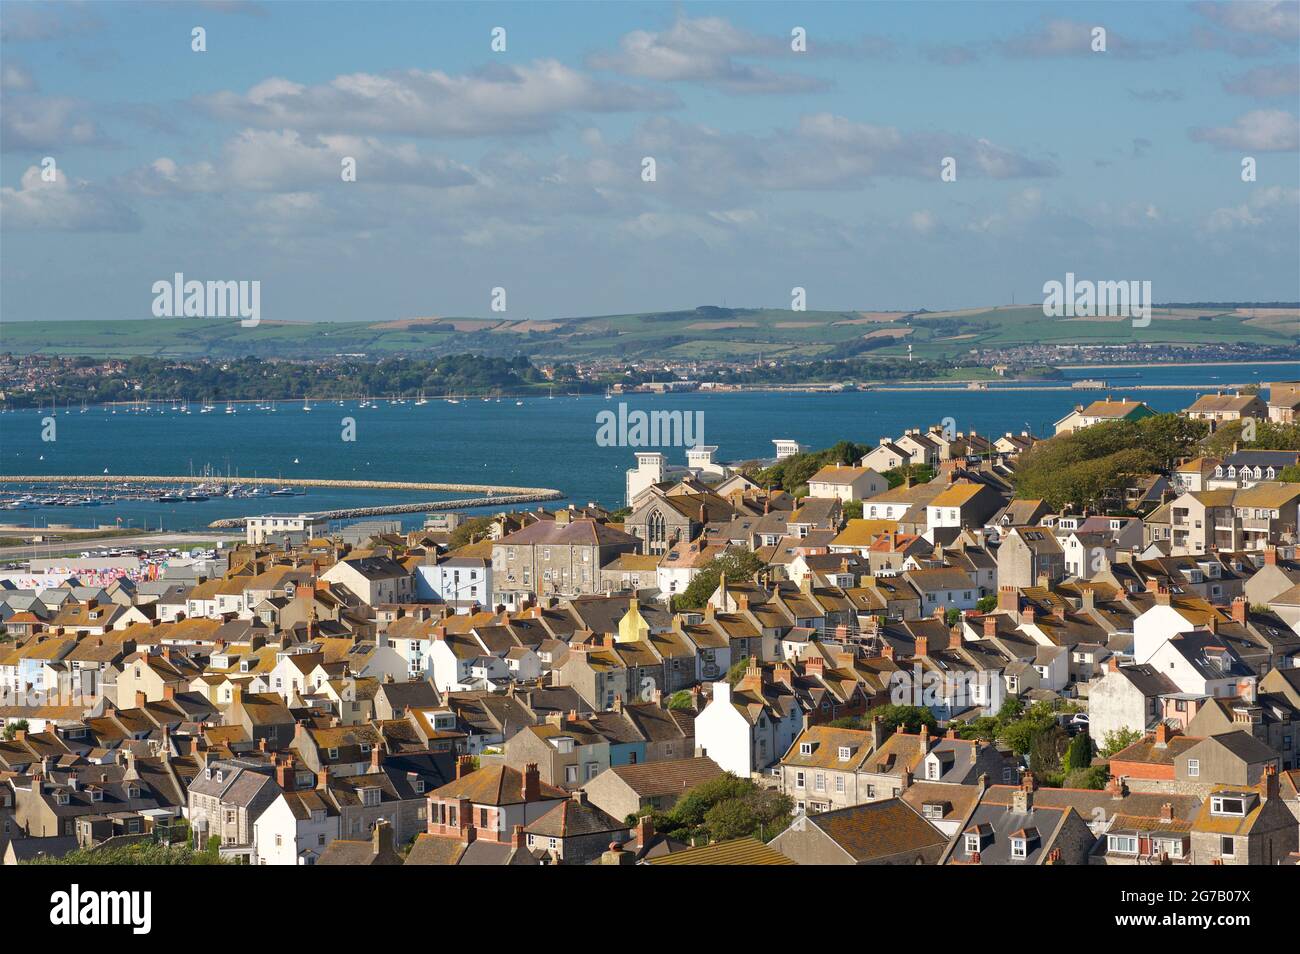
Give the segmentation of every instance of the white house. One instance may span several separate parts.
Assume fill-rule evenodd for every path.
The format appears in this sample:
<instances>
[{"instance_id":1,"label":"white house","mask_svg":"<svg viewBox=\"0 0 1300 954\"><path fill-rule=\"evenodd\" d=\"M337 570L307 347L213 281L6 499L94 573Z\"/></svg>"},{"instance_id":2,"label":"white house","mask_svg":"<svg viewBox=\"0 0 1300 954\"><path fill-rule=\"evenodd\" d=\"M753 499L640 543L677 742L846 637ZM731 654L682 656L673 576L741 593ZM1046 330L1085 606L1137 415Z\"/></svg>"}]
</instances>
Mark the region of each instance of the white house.
<instances>
[{"instance_id":1,"label":"white house","mask_svg":"<svg viewBox=\"0 0 1300 954\"><path fill-rule=\"evenodd\" d=\"M753 666L734 691L728 682L714 682L712 701L695 719L696 754L709 756L722 768L744 778L771 765L782 757L802 730L802 712L793 696L768 699L759 687L759 673Z\"/></svg>"},{"instance_id":2,"label":"white house","mask_svg":"<svg viewBox=\"0 0 1300 954\"><path fill-rule=\"evenodd\" d=\"M337 583L345 586L362 600L372 606L390 603L404 603L412 601L415 589L411 573L400 563L388 557L378 556L340 560L319 577L329 583Z\"/></svg>"},{"instance_id":3,"label":"white house","mask_svg":"<svg viewBox=\"0 0 1300 954\"><path fill-rule=\"evenodd\" d=\"M808 480L809 496L816 498L833 498L844 502L862 500L883 492L889 489L888 481L879 473L869 467L857 467L829 465L822 468Z\"/></svg>"},{"instance_id":4,"label":"white house","mask_svg":"<svg viewBox=\"0 0 1300 954\"><path fill-rule=\"evenodd\" d=\"M339 836L339 817L313 787L304 789L281 792L255 821L253 834L255 863L259 865L313 865L330 842ZM314 782L311 773L307 771L306 778Z\"/></svg>"},{"instance_id":5,"label":"white house","mask_svg":"<svg viewBox=\"0 0 1300 954\"><path fill-rule=\"evenodd\" d=\"M418 599L444 602L460 611L469 611L474 605L487 606L492 592L492 574L491 561L484 558L450 557L431 565L417 566L415 573L415 594Z\"/></svg>"},{"instance_id":6,"label":"white house","mask_svg":"<svg viewBox=\"0 0 1300 954\"><path fill-rule=\"evenodd\" d=\"M1156 604L1135 618L1133 624L1133 655L1135 664L1146 664L1163 644L1175 635L1194 631L1203 614L1199 615L1171 604L1170 595L1164 591L1156 594Z\"/></svg>"}]
</instances>

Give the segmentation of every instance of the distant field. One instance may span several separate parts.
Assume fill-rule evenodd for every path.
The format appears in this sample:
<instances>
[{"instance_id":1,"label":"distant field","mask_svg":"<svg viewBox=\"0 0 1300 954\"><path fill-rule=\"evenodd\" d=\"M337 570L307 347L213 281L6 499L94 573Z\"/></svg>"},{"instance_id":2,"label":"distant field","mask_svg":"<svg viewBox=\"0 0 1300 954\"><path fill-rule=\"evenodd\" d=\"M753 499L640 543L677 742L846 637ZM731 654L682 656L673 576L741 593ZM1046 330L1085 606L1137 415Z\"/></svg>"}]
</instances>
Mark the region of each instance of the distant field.
<instances>
[{"instance_id":1,"label":"distant field","mask_svg":"<svg viewBox=\"0 0 1300 954\"><path fill-rule=\"evenodd\" d=\"M628 359L669 355L681 358L841 358L864 354L903 356L910 345L916 357L956 358L975 350L1027 344L1221 343L1273 345L1294 345L1300 333L1300 312L1287 309L1155 310L1150 326L1136 329L1128 320L1048 319L1039 306L1011 306L930 313L704 308L683 311L566 318L487 319L459 317L396 318L372 322L334 323L263 321L256 328L243 328L234 320L164 318L120 321L0 322L0 351L105 357L226 358L253 355L264 358L321 358L341 354L361 354L374 358L399 355L432 356L451 353L524 354L544 361L603 357Z\"/></svg>"}]
</instances>

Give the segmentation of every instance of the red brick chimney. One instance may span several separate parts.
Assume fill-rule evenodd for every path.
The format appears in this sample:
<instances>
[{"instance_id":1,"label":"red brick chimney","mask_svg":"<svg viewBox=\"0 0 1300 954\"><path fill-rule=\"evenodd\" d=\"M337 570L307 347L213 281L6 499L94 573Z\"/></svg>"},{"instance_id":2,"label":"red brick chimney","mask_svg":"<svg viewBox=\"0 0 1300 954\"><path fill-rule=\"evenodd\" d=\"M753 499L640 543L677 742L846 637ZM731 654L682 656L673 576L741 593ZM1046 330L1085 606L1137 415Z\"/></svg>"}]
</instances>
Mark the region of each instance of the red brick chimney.
<instances>
[{"instance_id":1,"label":"red brick chimney","mask_svg":"<svg viewBox=\"0 0 1300 954\"><path fill-rule=\"evenodd\" d=\"M469 755L462 755L457 758L455 766L455 778L460 779L474 770L473 763L473 757Z\"/></svg>"},{"instance_id":2,"label":"red brick chimney","mask_svg":"<svg viewBox=\"0 0 1300 954\"><path fill-rule=\"evenodd\" d=\"M1279 780L1276 766L1271 764L1265 767L1264 774L1260 784L1261 790L1261 796L1263 800L1276 799L1279 797Z\"/></svg>"},{"instance_id":3,"label":"red brick chimney","mask_svg":"<svg viewBox=\"0 0 1300 954\"><path fill-rule=\"evenodd\" d=\"M636 835L638 844L643 852L647 848L655 833L653 821L650 815L643 815L638 818L636 829Z\"/></svg>"},{"instance_id":4,"label":"red brick chimney","mask_svg":"<svg viewBox=\"0 0 1300 954\"><path fill-rule=\"evenodd\" d=\"M1018 589L1013 586L1000 586L998 594L998 601L997 610L1002 612L1015 614L1019 609L1019 596Z\"/></svg>"},{"instance_id":5,"label":"red brick chimney","mask_svg":"<svg viewBox=\"0 0 1300 954\"><path fill-rule=\"evenodd\" d=\"M1031 605L1025 607L1020 613L1020 621L1022 625L1033 625L1035 622L1035 608Z\"/></svg>"},{"instance_id":6,"label":"red brick chimney","mask_svg":"<svg viewBox=\"0 0 1300 954\"><path fill-rule=\"evenodd\" d=\"M1170 734L1167 724L1162 721L1157 725L1154 736L1154 743L1157 748L1164 748L1168 745Z\"/></svg>"},{"instance_id":7,"label":"red brick chimney","mask_svg":"<svg viewBox=\"0 0 1300 954\"><path fill-rule=\"evenodd\" d=\"M1264 564L1267 566L1275 566L1277 563L1277 549L1274 547L1267 547L1264 551Z\"/></svg>"},{"instance_id":8,"label":"red brick chimney","mask_svg":"<svg viewBox=\"0 0 1300 954\"><path fill-rule=\"evenodd\" d=\"M371 750L370 769L371 774L378 773L381 769L384 759L384 748L382 743L373 745Z\"/></svg>"},{"instance_id":9,"label":"red brick chimney","mask_svg":"<svg viewBox=\"0 0 1300 954\"><path fill-rule=\"evenodd\" d=\"M1118 656L1113 654L1107 659L1107 667L1109 672L1118 672L1120 667Z\"/></svg>"},{"instance_id":10,"label":"red brick chimney","mask_svg":"<svg viewBox=\"0 0 1300 954\"><path fill-rule=\"evenodd\" d=\"M823 673L825 668L825 658L818 654L810 654L805 659L805 672L810 675L819 675Z\"/></svg>"},{"instance_id":11,"label":"red brick chimney","mask_svg":"<svg viewBox=\"0 0 1300 954\"><path fill-rule=\"evenodd\" d=\"M928 637L916 637L914 655L920 657L925 657L929 655L928 650Z\"/></svg>"},{"instance_id":12,"label":"red brick chimney","mask_svg":"<svg viewBox=\"0 0 1300 954\"><path fill-rule=\"evenodd\" d=\"M511 843L515 850L525 850L526 840L523 824L516 824L512 831Z\"/></svg>"},{"instance_id":13,"label":"red brick chimney","mask_svg":"<svg viewBox=\"0 0 1300 954\"><path fill-rule=\"evenodd\" d=\"M283 791L292 791L295 783L295 759L291 756L286 756L276 761L276 779L277 783Z\"/></svg>"},{"instance_id":14,"label":"red brick chimney","mask_svg":"<svg viewBox=\"0 0 1300 954\"><path fill-rule=\"evenodd\" d=\"M993 614L989 614L983 617L983 635L986 640L997 637L997 617Z\"/></svg>"},{"instance_id":15,"label":"red brick chimney","mask_svg":"<svg viewBox=\"0 0 1300 954\"><path fill-rule=\"evenodd\" d=\"M1172 822L1174 818L1173 804L1169 802L1164 802L1161 807L1161 819L1167 822Z\"/></svg>"},{"instance_id":16,"label":"red brick chimney","mask_svg":"<svg viewBox=\"0 0 1300 954\"><path fill-rule=\"evenodd\" d=\"M1244 625L1247 621L1249 605L1245 597L1239 596L1233 599L1231 608L1232 618L1234 622Z\"/></svg>"},{"instance_id":17,"label":"red brick chimney","mask_svg":"<svg viewBox=\"0 0 1300 954\"><path fill-rule=\"evenodd\" d=\"M523 773L521 797L526 802L536 801L540 799L540 783L539 772L537 763L528 763Z\"/></svg>"}]
</instances>

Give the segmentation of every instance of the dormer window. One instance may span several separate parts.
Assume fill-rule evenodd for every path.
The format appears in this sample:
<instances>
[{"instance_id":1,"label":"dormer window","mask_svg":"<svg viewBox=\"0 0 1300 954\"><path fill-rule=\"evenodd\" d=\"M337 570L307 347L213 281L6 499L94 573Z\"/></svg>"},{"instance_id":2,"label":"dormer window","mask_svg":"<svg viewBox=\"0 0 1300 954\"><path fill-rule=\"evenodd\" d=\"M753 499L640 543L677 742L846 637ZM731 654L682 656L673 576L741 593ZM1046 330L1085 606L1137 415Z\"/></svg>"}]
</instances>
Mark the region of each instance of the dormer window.
<instances>
[{"instance_id":1,"label":"dormer window","mask_svg":"<svg viewBox=\"0 0 1300 954\"><path fill-rule=\"evenodd\" d=\"M212 770L209 768L205 768L204 772L204 776L206 780L211 780L213 776Z\"/></svg>"},{"instance_id":2,"label":"dormer window","mask_svg":"<svg viewBox=\"0 0 1300 954\"><path fill-rule=\"evenodd\" d=\"M813 754L813 744L809 742L802 742L800 745L800 754L805 756Z\"/></svg>"},{"instance_id":3,"label":"dormer window","mask_svg":"<svg viewBox=\"0 0 1300 954\"><path fill-rule=\"evenodd\" d=\"M1244 798L1238 797L1213 796L1211 800L1211 814L1216 815L1244 816L1246 812L1246 803Z\"/></svg>"},{"instance_id":4,"label":"dormer window","mask_svg":"<svg viewBox=\"0 0 1300 954\"><path fill-rule=\"evenodd\" d=\"M838 750L838 757L840 761L848 761L851 757L851 748L848 746L840 746Z\"/></svg>"},{"instance_id":5,"label":"dormer window","mask_svg":"<svg viewBox=\"0 0 1300 954\"><path fill-rule=\"evenodd\" d=\"M370 753L371 749L371 745L367 743L360 743L360 750L363 755Z\"/></svg>"},{"instance_id":6,"label":"dormer window","mask_svg":"<svg viewBox=\"0 0 1300 954\"><path fill-rule=\"evenodd\" d=\"M332 747L329 748L327 753L330 760L337 760L339 756L339 752L338 748Z\"/></svg>"},{"instance_id":7,"label":"dormer window","mask_svg":"<svg viewBox=\"0 0 1300 954\"><path fill-rule=\"evenodd\" d=\"M981 849L980 836L974 833L968 833L965 837L965 849L967 853L972 854L978 853Z\"/></svg>"},{"instance_id":8,"label":"dormer window","mask_svg":"<svg viewBox=\"0 0 1300 954\"><path fill-rule=\"evenodd\" d=\"M363 804L368 807L378 806L381 801L381 790L378 788L368 788L363 790Z\"/></svg>"},{"instance_id":9,"label":"dormer window","mask_svg":"<svg viewBox=\"0 0 1300 954\"><path fill-rule=\"evenodd\" d=\"M1023 859L1027 857L1027 838L1015 838L1011 839L1011 857L1017 859Z\"/></svg>"},{"instance_id":10,"label":"dormer window","mask_svg":"<svg viewBox=\"0 0 1300 954\"><path fill-rule=\"evenodd\" d=\"M89 790L90 798L92 802L101 802L103 799L103 791L97 788L93 788Z\"/></svg>"},{"instance_id":11,"label":"dormer window","mask_svg":"<svg viewBox=\"0 0 1300 954\"><path fill-rule=\"evenodd\" d=\"M60 792L55 795L56 804L60 806L66 806L69 804L70 798L66 792Z\"/></svg>"},{"instance_id":12,"label":"dormer window","mask_svg":"<svg viewBox=\"0 0 1300 954\"><path fill-rule=\"evenodd\" d=\"M421 779L417 779L414 783L413 788L416 793L423 793L425 790L425 782Z\"/></svg>"}]
</instances>

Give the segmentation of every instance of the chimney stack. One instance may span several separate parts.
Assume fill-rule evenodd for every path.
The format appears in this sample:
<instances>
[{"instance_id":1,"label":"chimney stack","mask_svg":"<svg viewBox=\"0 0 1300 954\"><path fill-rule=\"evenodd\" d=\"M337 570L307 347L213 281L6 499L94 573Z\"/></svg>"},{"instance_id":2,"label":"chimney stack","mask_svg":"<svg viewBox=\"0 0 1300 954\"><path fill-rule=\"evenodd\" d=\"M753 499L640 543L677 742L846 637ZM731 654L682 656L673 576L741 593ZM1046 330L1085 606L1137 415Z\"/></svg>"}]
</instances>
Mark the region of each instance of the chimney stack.
<instances>
[{"instance_id":1,"label":"chimney stack","mask_svg":"<svg viewBox=\"0 0 1300 954\"><path fill-rule=\"evenodd\" d=\"M1242 596L1234 597L1231 608L1232 618L1234 622L1243 625L1247 623L1249 606L1247 599Z\"/></svg>"},{"instance_id":2,"label":"chimney stack","mask_svg":"<svg viewBox=\"0 0 1300 954\"><path fill-rule=\"evenodd\" d=\"M521 795L524 802L536 801L540 799L540 783L539 772L537 763L527 763L523 774Z\"/></svg>"}]
</instances>

